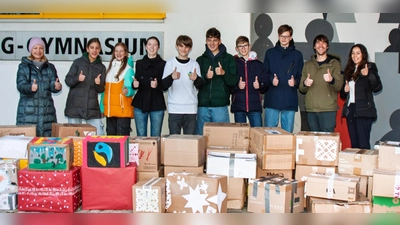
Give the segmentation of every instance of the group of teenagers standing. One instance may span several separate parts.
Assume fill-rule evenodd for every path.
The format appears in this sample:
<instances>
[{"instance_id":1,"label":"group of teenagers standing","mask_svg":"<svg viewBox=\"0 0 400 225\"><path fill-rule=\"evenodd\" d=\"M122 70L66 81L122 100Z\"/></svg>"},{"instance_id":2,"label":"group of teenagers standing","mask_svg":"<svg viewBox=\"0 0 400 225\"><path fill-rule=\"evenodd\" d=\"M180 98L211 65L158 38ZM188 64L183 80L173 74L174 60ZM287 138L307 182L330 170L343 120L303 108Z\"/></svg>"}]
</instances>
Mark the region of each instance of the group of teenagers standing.
<instances>
[{"instance_id":1,"label":"group of teenagers standing","mask_svg":"<svg viewBox=\"0 0 400 225\"><path fill-rule=\"evenodd\" d=\"M221 40L221 33L215 28L210 28L206 33L205 52L195 60L188 56L194 44L189 36L181 35L176 39L177 56L165 62L158 53L161 44L157 37L149 37L145 42L146 55L134 64L125 43L117 43L113 49L112 58L107 69L103 64L100 56L101 46L99 39L93 38L88 41L86 50L80 58L74 60L65 78L69 90L64 113L70 123L79 123L83 121L96 127L98 135L104 135L102 117L106 116L106 135L131 135L131 119L135 118L136 136L147 136L148 121L150 121L150 136L160 136L165 113L168 109L168 125L170 134L202 134L205 122L230 122L229 109L234 115L235 122L249 122L252 127L277 127L280 121L282 129L292 133L294 128L295 113L298 109L298 89L304 96L308 123L311 131L333 132L336 125L336 115L338 108L337 95L346 100L342 112L346 119L352 147L370 149L370 135L372 124L378 117L372 94L382 90L382 85L376 65L369 61L366 46L357 43L350 49L346 68L342 72L339 57L329 53L329 39L323 34L316 36L313 43L315 53L308 62L304 62L302 53L295 49L292 27L286 24L278 27L278 40L275 47L267 50L263 62L258 61L256 52L252 51L249 39L240 35L236 40L236 55L230 55ZM37 124L37 136L51 136L51 123L57 122L52 94L61 91L62 87L53 64L49 63L44 54L45 46L41 38L32 37L28 45L30 56L22 58L17 74L17 88L20 93L17 114L17 124ZM164 91L168 91L167 105L164 98ZM264 124L261 117L265 107ZM101 92L100 102L98 96Z\"/></svg>"}]
</instances>

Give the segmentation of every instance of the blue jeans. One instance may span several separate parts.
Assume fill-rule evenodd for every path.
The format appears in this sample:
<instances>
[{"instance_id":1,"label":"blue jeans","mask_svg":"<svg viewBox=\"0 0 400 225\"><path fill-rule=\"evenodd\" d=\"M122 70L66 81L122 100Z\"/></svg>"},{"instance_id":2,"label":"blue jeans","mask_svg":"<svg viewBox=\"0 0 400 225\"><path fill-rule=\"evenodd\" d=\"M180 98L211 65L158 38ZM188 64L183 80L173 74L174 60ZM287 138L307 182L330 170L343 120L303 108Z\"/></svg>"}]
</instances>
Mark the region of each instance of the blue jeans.
<instances>
[{"instance_id":1,"label":"blue jeans","mask_svg":"<svg viewBox=\"0 0 400 225\"><path fill-rule=\"evenodd\" d=\"M95 127L96 127L96 131L97 135L101 136L105 134L103 129L104 125L102 122L102 119L98 118L99 119L95 119L85 120L87 124L89 124ZM75 124L82 124L83 119L77 118L68 118L68 123Z\"/></svg>"},{"instance_id":2,"label":"blue jeans","mask_svg":"<svg viewBox=\"0 0 400 225\"><path fill-rule=\"evenodd\" d=\"M265 126L268 127L278 127L278 123L280 118L282 130L283 129L291 133L293 132L294 126L295 111L287 110L280 110L269 108L265 108Z\"/></svg>"},{"instance_id":3,"label":"blue jeans","mask_svg":"<svg viewBox=\"0 0 400 225\"><path fill-rule=\"evenodd\" d=\"M229 123L230 121L228 109L227 105L222 107L198 107L197 120L197 134L199 135L203 135L203 130L205 121L206 122L225 122Z\"/></svg>"},{"instance_id":4,"label":"blue jeans","mask_svg":"<svg viewBox=\"0 0 400 225\"><path fill-rule=\"evenodd\" d=\"M234 112L234 115L235 123L246 123L248 118L251 127L262 127L262 119L261 112L257 111L253 111L251 112Z\"/></svg>"},{"instance_id":5,"label":"blue jeans","mask_svg":"<svg viewBox=\"0 0 400 225\"><path fill-rule=\"evenodd\" d=\"M147 136L147 129L148 119L150 116L150 122L151 136L157 136L157 137L161 136L161 133L164 116L164 110L160 110L147 112L143 112L141 109L135 108L134 109L135 120L136 130L137 136Z\"/></svg>"},{"instance_id":6,"label":"blue jeans","mask_svg":"<svg viewBox=\"0 0 400 225\"><path fill-rule=\"evenodd\" d=\"M310 129L310 131L325 132L334 132L334 129L336 125L336 111L331 111L327 112L307 112L307 117Z\"/></svg>"}]
</instances>

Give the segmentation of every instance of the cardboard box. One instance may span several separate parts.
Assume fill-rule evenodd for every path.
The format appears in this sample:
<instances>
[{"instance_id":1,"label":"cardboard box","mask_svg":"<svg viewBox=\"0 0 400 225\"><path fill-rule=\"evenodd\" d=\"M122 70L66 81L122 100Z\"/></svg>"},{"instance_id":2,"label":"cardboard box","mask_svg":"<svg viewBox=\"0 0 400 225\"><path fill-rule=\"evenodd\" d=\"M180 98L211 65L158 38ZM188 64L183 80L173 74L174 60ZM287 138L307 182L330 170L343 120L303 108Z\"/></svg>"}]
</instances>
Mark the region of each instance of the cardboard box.
<instances>
[{"instance_id":1,"label":"cardboard box","mask_svg":"<svg viewBox=\"0 0 400 225\"><path fill-rule=\"evenodd\" d=\"M341 149L340 140L340 134L336 132L317 132L301 131L296 134L296 164L306 165L329 166L337 166L338 164L339 153Z\"/></svg>"},{"instance_id":2,"label":"cardboard box","mask_svg":"<svg viewBox=\"0 0 400 225\"><path fill-rule=\"evenodd\" d=\"M166 192L165 194L166 182L166 178L157 178L153 178L139 181L132 187L133 205L133 213L165 213Z\"/></svg>"},{"instance_id":3,"label":"cardboard box","mask_svg":"<svg viewBox=\"0 0 400 225\"><path fill-rule=\"evenodd\" d=\"M203 165L205 161L205 152L206 146L205 137L200 135L170 135L164 140L165 144L164 157L164 165L171 166L186 166L197 167Z\"/></svg>"},{"instance_id":4,"label":"cardboard box","mask_svg":"<svg viewBox=\"0 0 400 225\"><path fill-rule=\"evenodd\" d=\"M149 180L154 177L156 178L165 176L164 175L164 166L161 166L159 170L157 171L138 171L138 181L145 180Z\"/></svg>"},{"instance_id":5,"label":"cardboard box","mask_svg":"<svg viewBox=\"0 0 400 225\"><path fill-rule=\"evenodd\" d=\"M73 157L73 144L71 138L49 137L34 137L28 145L28 168L31 170L61 170L68 171L72 167Z\"/></svg>"},{"instance_id":6,"label":"cardboard box","mask_svg":"<svg viewBox=\"0 0 400 225\"><path fill-rule=\"evenodd\" d=\"M358 200L357 198L359 194L360 182L360 177L358 176L343 175L335 174L330 175L316 174L310 174L307 178L307 186L306 195L309 196L330 199L346 201L352 202Z\"/></svg>"},{"instance_id":7,"label":"cardboard box","mask_svg":"<svg viewBox=\"0 0 400 225\"><path fill-rule=\"evenodd\" d=\"M289 170L295 169L295 153L292 151L287 151L281 150L283 151L277 151L271 152L267 151L261 154L260 155L258 151L257 158L257 165L263 169L278 170Z\"/></svg>"},{"instance_id":8,"label":"cardboard box","mask_svg":"<svg viewBox=\"0 0 400 225\"><path fill-rule=\"evenodd\" d=\"M0 137L5 136L20 136L35 137L36 135L36 125L0 125Z\"/></svg>"},{"instance_id":9,"label":"cardboard box","mask_svg":"<svg viewBox=\"0 0 400 225\"><path fill-rule=\"evenodd\" d=\"M180 213L227 213L227 177L225 176L201 174L177 173L171 173L166 178L166 191L167 195L166 206L167 212Z\"/></svg>"},{"instance_id":10,"label":"cardboard box","mask_svg":"<svg viewBox=\"0 0 400 225\"><path fill-rule=\"evenodd\" d=\"M389 170L400 170L400 142L388 141L387 142L383 142L379 147L379 152L378 169Z\"/></svg>"},{"instance_id":11,"label":"cardboard box","mask_svg":"<svg viewBox=\"0 0 400 225\"><path fill-rule=\"evenodd\" d=\"M203 134L206 138L206 146L208 147L219 146L223 146L233 148L243 148L248 149L249 145L249 141L250 123L233 123L211 122L205 122L203 130Z\"/></svg>"},{"instance_id":12,"label":"cardboard box","mask_svg":"<svg viewBox=\"0 0 400 225\"><path fill-rule=\"evenodd\" d=\"M132 198L132 186L137 182L137 167L135 163L129 163L125 168L113 168L81 167L82 193L82 209L85 210L133 210Z\"/></svg>"},{"instance_id":13,"label":"cardboard box","mask_svg":"<svg viewBox=\"0 0 400 225\"><path fill-rule=\"evenodd\" d=\"M129 136L86 136L83 142L84 151L83 152L83 163L82 167L88 167L111 168L121 168L125 167L128 163L129 158Z\"/></svg>"},{"instance_id":14,"label":"cardboard box","mask_svg":"<svg viewBox=\"0 0 400 225\"><path fill-rule=\"evenodd\" d=\"M344 201L333 200L320 198L310 197L307 200L308 203L307 208L308 213L372 213L372 205L365 195L360 194L357 201L352 202Z\"/></svg>"},{"instance_id":15,"label":"cardboard box","mask_svg":"<svg viewBox=\"0 0 400 225\"><path fill-rule=\"evenodd\" d=\"M73 144L73 152L74 150L73 157L73 161L72 165L75 166L82 166L83 164L83 148L84 137L69 136L69 138L72 138Z\"/></svg>"},{"instance_id":16,"label":"cardboard box","mask_svg":"<svg viewBox=\"0 0 400 225\"><path fill-rule=\"evenodd\" d=\"M375 196L394 198L399 198L400 196L400 179L399 172L390 170L386 170L376 169L374 170L373 179L373 191L372 195Z\"/></svg>"},{"instance_id":17,"label":"cardboard box","mask_svg":"<svg viewBox=\"0 0 400 225\"><path fill-rule=\"evenodd\" d=\"M227 208L230 209L242 209L244 206L246 198L247 193L246 190L246 184L244 179L242 178L229 178L228 176L227 183L227 197L228 201L227 202Z\"/></svg>"},{"instance_id":18,"label":"cardboard box","mask_svg":"<svg viewBox=\"0 0 400 225\"><path fill-rule=\"evenodd\" d=\"M22 159L28 159L28 154L27 147L28 143L35 137L21 136L4 136L0 137L0 158Z\"/></svg>"},{"instance_id":19,"label":"cardboard box","mask_svg":"<svg viewBox=\"0 0 400 225\"><path fill-rule=\"evenodd\" d=\"M258 166L257 165L256 177L259 178L265 176L267 177L272 176L280 177L289 179L289 180L294 178L293 176L294 172L295 171L290 169L282 170L274 170L266 169L268 170L263 169Z\"/></svg>"},{"instance_id":20,"label":"cardboard box","mask_svg":"<svg viewBox=\"0 0 400 225\"><path fill-rule=\"evenodd\" d=\"M15 210L17 210L17 193L0 193L0 210L10 211Z\"/></svg>"},{"instance_id":21,"label":"cardboard box","mask_svg":"<svg viewBox=\"0 0 400 225\"><path fill-rule=\"evenodd\" d=\"M372 199L372 206L373 204L372 211L374 213L394 213L399 214L400 212L400 202L399 198L384 197L378 196L373 196Z\"/></svg>"},{"instance_id":22,"label":"cardboard box","mask_svg":"<svg viewBox=\"0 0 400 225\"><path fill-rule=\"evenodd\" d=\"M249 153L247 149L243 148L234 148L219 146L221 147L214 146L212 147L207 147L206 150L206 157L210 151L211 152L225 152L230 153L245 154ZM207 162L207 157L205 158L205 162Z\"/></svg>"},{"instance_id":23,"label":"cardboard box","mask_svg":"<svg viewBox=\"0 0 400 225\"><path fill-rule=\"evenodd\" d=\"M161 162L160 160L161 165L164 165L164 160L165 144L165 140L168 136L169 138L169 134L167 135L161 135L160 142L160 156Z\"/></svg>"},{"instance_id":24,"label":"cardboard box","mask_svg":"<svg viewBox=\"0 0 400 225\"><path fill-rule=\"evenodd\" d=\"M275 151L286 150L295 151L295 138L293 134L286 131L281 128L277 127L261 127L253 128L253 126L250 130L250 143L249 147L251 152Z\"/></svg>"},{"instance_id":25,"label":"cardboard box","mask_svg":"<svg viewBox=\"0 0 400 225\"><path fill-rule=\"evenodd\" d=\"M18 171L18 211L58 212L73 213L81 206L82 201L81 196L82 192L80 174L80 167L71 167L70 171L39 171L29 170L26 168Z\"/></svg>"},{"instance_id":26,"label":"cardboard box","mask_svg":"<svg viewBox=\"0 0 400 225\"><path fill-rule=\"evenodd\" d=\"M249 153L247 154L240 154L220 152L209 152L207 156L206 173L211 174L224 175L233 178L256 178L256 166L257 168L256 154Z\"/></svg>"},{"instance_id":27,"label":"cardboard box","mask_svg":"<svg viewBox=\"0 0 400 225\"><path fill-rule=\"evenodd\" d=\"M268 177L270 178L253 179L249 179L248 194L248 202L247 211L257 213L300 213L304 211L304 181L300 181L288 180L283 178L275 177Z\"/></svg>"},{"instance_id":28,"label":"cardboard box","mask_svg":"<svg viewBox=\"0 0 400 225\"><path fill-rule=\"evenodd\" d=\"M95 136L97 132L97 128L89 124L77 124L63 123L65 124L57 123L53 123L52 126L52 131L51 136L54 137L61 137L76 136L78 137Z\"/></svg>"},{"instance_id":29,"label":"cardboard box","mask_svg":"<svg viewBox=\"0 0 400 225\"><path fill-rule=\"evenodd\" d=\"M360 175L367 176L372 176L373 172L378 166L378 155L379 151L375 150L357 149L353 148L349 148L340 152L339 155L338 172L341 174L355 175L362 176Z\"/></svg>"},{"instance_id":30,"label":"cardboard box","mask_svg":"<svg viewBox=\"0 0 400 225\"><path fill-rule=\"evenodd\" d=\"M160 167L160 137L129 137L129 161L138 164L138 171L145 172L145 171L150 172L154 172L159 171Z\"/></svg>"},{"instance_id":31,"label":"cardboard box","mask_svg":"<svg viewBox=\"0 0 400 225\"><path fill-rule=\"evenodd\" d=\"M175 166L164 166L164 176L166 177L171 173L184 173L182 172L191 173L204 173L204 165L200 165L202 166L195 167L191 167Z\"/></svg>"}]
</instances>

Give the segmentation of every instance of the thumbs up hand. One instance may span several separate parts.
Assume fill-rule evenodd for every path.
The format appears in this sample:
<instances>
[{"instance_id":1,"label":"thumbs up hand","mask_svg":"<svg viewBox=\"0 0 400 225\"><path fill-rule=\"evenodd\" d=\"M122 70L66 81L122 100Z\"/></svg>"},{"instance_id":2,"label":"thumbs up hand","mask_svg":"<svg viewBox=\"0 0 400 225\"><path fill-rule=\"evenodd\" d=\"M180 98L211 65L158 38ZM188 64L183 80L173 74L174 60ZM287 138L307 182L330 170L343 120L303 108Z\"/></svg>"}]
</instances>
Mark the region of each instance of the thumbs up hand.
<instances>
[{"instance_id":1,"label":"thumbs up hand","mask_svg":"<svg viewBox=\"0 0 400 225\"><path fill-rule=\"evenodd\" d=\"M246 84L243 80L242 82L242 78L241 76L238 84L239 89L243 90L245 88Z\"/></svg>"},{"instance_id":2,"label":"thumbs up hand","mask_svg":"<svg viewBox=\"0 0 400 225\"><path fill-rule=\"evenodd\" d=\"M79 81L81 82L85 80L85 74L84 76L83 71L81 71L79 75Z\"/></svg>"},{"instance_id":3,"label":"thumbs up hand","mask_svg":"<svg viewBox=\"0 0 400 225\"><path fill-rule=\"evenodd\" d=\"M274 86L278 86L279 82L279 81L276 74L274 74L273 83Z\"/></svg>"},{"instance_id":4,"label":"thumbs up hand","mask_svg":"<svg viewBox=\"0 0 400 225\"><path fill-rule=\"evenodd\" d=\"M291 79L288 80L288 84L290 87L294 87L295 86L295 82L294 77L292 74Z\"/></svg>"},{"instance_id":5,"label":"thumbs up hand","mask_svg":"<svg viewBox=\"0 0 400 225\"><path fill-rule=\"evenodd\" d=\"M218 63L219 67L216 68L215 71L216 69L216 74L219 75L224 75L225 73L225 71L223 69L221 64L220 63L219 61Z\"/></svg>"},{"instance_id":6,"label":"thumbs up hand","mask_svg":"<svg viewBox=\"0 0 400 225\"><path fill-rule=\"evenodd\" d=\"M55 84L55 89L57 90L61 90L62 88L62 86L60 82L59 83L59 78L57 78Z\"/></svg>"},{"instance_id":7,"label":"thumbs up hand","mask_svg":"<svg viewBox=\"0 0 400 225\"><path fill-rule=\"evenodd\" d=\"M135 78L134 77L133 86L134 88L138 88L139 86L139 81Z\"/></svg>"},{"instance_id":8,"label":"thumbs up hand","mask_svg":"<svg viewBox=\"0 0 400 225\"><path fill-rule=\"evenodd\" d=\"M95 80L95 84L99 85L100 84L100 80L101 74L100 74L95 78L94 82Z\"/></svg>"},{"instance_id":9,"label":"thumbs up hand","mask_svg":"<svg viewBox=\"0 0 400 225\"><path fill-rule=\"evenodd\" d=\"M330 72L328 68L327 71L327 73L323 75L325 81L329 83L330 82L333 80L333 77L332 77Z\"/></svg>"},{"instance_id":10,"label":"thumbs up hand","mask_svg":"<svg viewBox=\"0 0 400 225\"><path fill-rule=\"evenodd\" d=\"M122 93L125 95L127 95L128 91L128 89L124 86L122 89Z\"/></svg>"},{"instance_id":11,"label":"thumbs up hand","mask_svg":"<svg viewBox=\"0 0 400 225\"><path fill-rule=\"evenodd\" d=\"M365 64L365 68L361 69L361 73L363 76L367 76L369 71L367 63Z\"/></svg>"},{"instance_id":12,"label":"thumbs up hand","mask_svg":"<svg viewBox=\"0 0 400 225\"><path fill-rule=\"evenodd\" d=\"M150 84L151 88L157 88L158 82L157 83L157 78L153 78L155 79L151 81Z\"/></svg>"},{"instance_id":13,"label":"thumbs up hand","mask_svg":"<svg viewBox=\"0 0 400 225\"><path fill-rule=\"evenodd\" d=\"M35 78L31 87L32 92L36 92L38 88L38 86L36 82L36 80Z\"/></svg>"},{"instance_id":14,"label":"thumbs up hand","mask_svg":"<svg viewBox=\"0 0 400 225\"><path fill-rule=\"evenodd\" d=\"M177 68L176 66L172 74L173 81L174 80L181 78L180 77L180 72L177 72Z\"/></svg>"},{"instance_id":15,"label":"thumbs up hand","mask_svg":"<svg viewBox=\"0 0 400 225\"><path fill-rule=\"evenodd\" d=\"M310 74L308 74L307 78L304 82L305 86L310 87L311 87L313 83L313 79L310 78Z\"/></svg>"},{"instance_id":16,"label":"thumbs up hand","mask_svg":"<svg viewBox=\"0 0 400 225\"><path fill-rule=\"evenodd\" d=\"M255 77L255 82L254 80L253 85L254 89L259 89L259 85L258 76Z\"/></svg>"},{"instance_id":17,"label":"thumbs up hand","mask_svg":"<svg viewBox=\"0 0 400 225\"><path fill-rule=\"evenodd\" d=\"M214 71L213 73L212 68L210 64L207 74L207 78L209 79L213 79L212 78L214 74Z\"/></svg>"},{"instance_id":18,"label":"thumbs up hand","mask_svg":"<svg viewBox=\"0 0 400 225\"><path fill-rule=\"evenodd\" d=\"M346 81L346 84L345 85L344 90L347 94L350 90L350 87L347 80Z\"/></svg>"},{"instance_id":19,"label":"thumbs up hand","mask_svg":"<svg viewBox=\"0 0 400 225\"><path fill-rule=\"evenodd\" d=\"M194 68L193 72L189 74L189 78L190 80L195 81L196 80L198 76L196 70L196 68Z\"/></svg>"}]
</instances>

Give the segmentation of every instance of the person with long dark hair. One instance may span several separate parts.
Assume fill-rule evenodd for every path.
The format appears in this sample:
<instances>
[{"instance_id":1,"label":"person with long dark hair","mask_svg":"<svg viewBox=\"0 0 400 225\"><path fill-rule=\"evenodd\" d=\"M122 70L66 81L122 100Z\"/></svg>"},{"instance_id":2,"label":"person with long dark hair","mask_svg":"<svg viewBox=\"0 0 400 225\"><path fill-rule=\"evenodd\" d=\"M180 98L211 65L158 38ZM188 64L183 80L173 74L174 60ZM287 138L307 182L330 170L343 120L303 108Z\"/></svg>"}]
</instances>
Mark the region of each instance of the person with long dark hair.
<instances>
[{"instance_id":1,"label":"person with long dark hair","mask_svg":"<svg viewBox=\"0 0 400 225\"><path fill-rule=\"evenodd\" d=\"M377 112L372 94L382 90L382 85L380 77L378 74L378 69L375 63L369 61L367 48L361 44L356 44L349 50L348 61L344 71L344 82L340 94L341 98L346 100L343 107L342 116L346 118L352 148L370 149L370 135L372 124L377 118Z\"/></svg>"}]
</instances>

